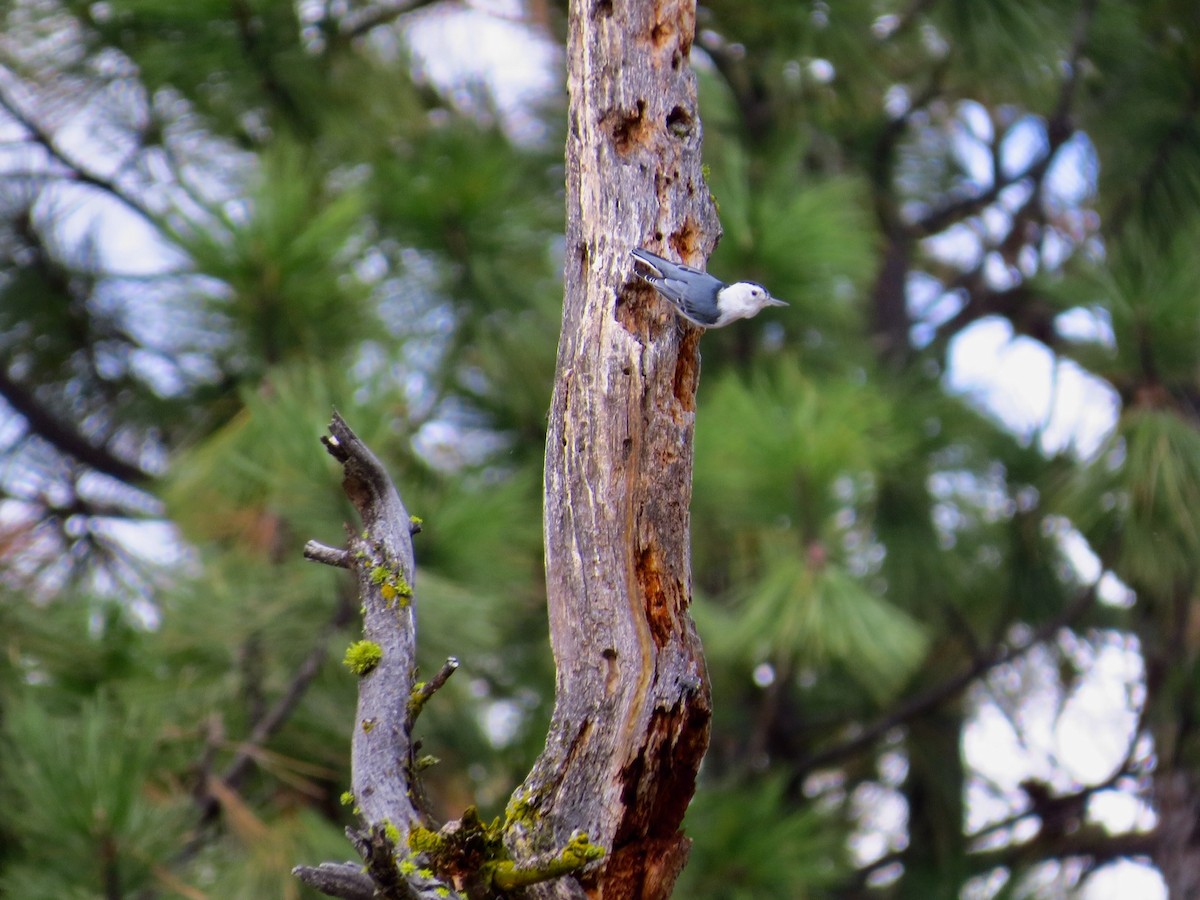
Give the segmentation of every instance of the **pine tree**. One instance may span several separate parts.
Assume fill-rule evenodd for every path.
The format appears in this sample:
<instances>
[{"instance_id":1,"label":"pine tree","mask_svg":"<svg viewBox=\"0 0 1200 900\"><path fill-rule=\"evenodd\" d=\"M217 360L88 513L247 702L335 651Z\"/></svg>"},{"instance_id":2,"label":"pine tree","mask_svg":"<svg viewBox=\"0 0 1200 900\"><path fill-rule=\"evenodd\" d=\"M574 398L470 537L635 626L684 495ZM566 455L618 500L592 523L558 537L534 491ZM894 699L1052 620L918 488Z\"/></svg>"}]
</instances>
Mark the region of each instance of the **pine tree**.
<instances>
[{"instance_id":1,"label":"pine tree","mask_svg":"<svg viewBox=\"0 0 1200 900\"><path fill-rule=\"evenodd\" d=\"M1115 859L1151 859L1174 897L1197 894L1194 627L1200 467L1197 410L1200 34L1190 4L1069 2L714 3L701 8L695 47L708 181L725 231L709 266L718 276L759 279L792 308L702 337L692 507L694 607L713 686L713 738L686 829L695 842L678 896L957 896L966 884L984 896L1060 896ZM540 473L562 295L562 103L538 112L549 137L514 143L484 92L445 91L420 76L399 34L427 5L114 2L13 2L0 29L0 116L8 143L0 172L0 394L4 401L0 632L0 892L14 896L295 896L294 863L350 855L342 832L354 685L339 663L358 613L348 584L297 555L305 537L337 544L351 514L315 441L335 405L381 457L426 527L418 541L424 670L455 654L465 663L420 720L425 749L442 759L424 781L438 814L497 813L542 746L553 692L539 551ZM1055 445L1043 428L1017 428L954 386L954 364L984 326L1047 349L1065 372L1085 373L1112 396L1117 420L1098 448ZM984 719L1007 713L1015 732L1061 716L1113 655L1141 662L1111 706L1120 754L1095 778L1060 757L993 786L965 747ZM1110 833L1092 803L1116 792L1155 812L1154 825ZM540 40L565 40L564 10L531 4ZM1078 546L1091 548L1096 572L1080 571Z\"/></svg>"}]
</instances>

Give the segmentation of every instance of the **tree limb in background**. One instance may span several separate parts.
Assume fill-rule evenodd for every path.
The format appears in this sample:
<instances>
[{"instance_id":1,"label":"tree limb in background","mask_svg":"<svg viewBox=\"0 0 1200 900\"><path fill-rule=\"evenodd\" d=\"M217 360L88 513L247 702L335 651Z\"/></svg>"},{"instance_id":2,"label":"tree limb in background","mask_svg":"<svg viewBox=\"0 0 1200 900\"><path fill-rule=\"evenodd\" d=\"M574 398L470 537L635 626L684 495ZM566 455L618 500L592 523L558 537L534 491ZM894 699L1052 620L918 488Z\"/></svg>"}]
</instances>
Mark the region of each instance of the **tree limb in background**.
<instances>
[{"instance_id":1,"label":"tree limb in background","mask_svg":"<svg viewBox=\"0 0 1200 900\"><path fill-rule=\"evenodd\" d=\"M93 442L75 428L55 415L38 400L33 391L12 378L4 366L0 364L0 395L25 421L29 429L64 454L98 471L131 485L143 485L151 478L150 474L138 466L117 456L104 446Z\"/></svg>"},{"instance_id":2,"label":"tree limb in background","mask_svg":"<svg viewBox=\"0 0 1200 900\"><path fill-rule=\"evenodd\" d=\"M156 219L151 210L116 182L94 172L64 152L58 145L53 136L22 110L13 98L0 89L0 106L17 124L28 132L33 142L41 147L50 158L65 168L71 180L98 189L119 202L149 222L156 223ZM47 175L62 174L49 171Z\"/></svg>"},{"instance_id":3,"label":"tree limb in background","mask_svg":"<svg viewBox=\"0 0 1200 900\"><path fill-rule=\"evenodd\" d=\"M912 225L912 231L919 237L927 237L941 232L954 223L981 211L997 199L1006 188L1027 180L1032 181L1038 189L1057 153L1076 131L1071 118L1079 80L1081 57L1086 47L1096 0L1083 0L1077 15L1071 46L1065 66L1066 73L1061 85L1055 107L1046 120L1047 145L1042 152L1021 171L1005 177L994 178L992 186L979 194L953 201L928 213ZM1001 172L998 155L999 147L993 149L993 172Z\"/></svg>"},{"instance_id":4,"label":"tree limb in background","mask_svg":"<svg viewBox=\"0 0 1200 900\"><path fill-rule=\"evenodd\" d=\"M815 769L834 764L868 749L895 727L930 711L956 696L990 671L1016 659L1055 636L1061 629L1067 627L1084 615L1096 603L1098 580L1083 591L1055 617L1042 625L1026 640L1018 644L998 644L988 652L982 653L960 674L896 705L892 712L878 721L862 728L853 738L815 753L796 764L796 779L801 779Z\"/></svg>"}]
</instances>

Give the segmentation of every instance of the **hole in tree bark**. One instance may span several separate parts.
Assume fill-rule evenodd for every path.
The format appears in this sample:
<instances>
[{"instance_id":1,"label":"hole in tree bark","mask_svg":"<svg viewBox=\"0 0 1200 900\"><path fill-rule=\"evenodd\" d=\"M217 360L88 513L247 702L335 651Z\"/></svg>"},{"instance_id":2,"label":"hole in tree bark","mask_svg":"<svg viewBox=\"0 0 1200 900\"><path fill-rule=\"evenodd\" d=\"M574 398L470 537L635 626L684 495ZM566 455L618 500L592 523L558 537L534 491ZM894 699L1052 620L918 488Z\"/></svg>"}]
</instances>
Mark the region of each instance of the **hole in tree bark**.
<instances>
[{"instance_id":1,"label":"hole in tree bark","mask_svg":"<svg viewBox=\"0 0 1200 900\"><path fill-rule=\"evenodd\" d=\"M682 139L687 137L692 133L694 122L692 115L681 106L675 106L668 115L666 121L666 127L669 133L678 138Z\"/></svg>"},{"instance_id":2,"label":"hole in tree bark","mask_svg":"<svg viewBox=\"0 0 1200 900\"><path fill-rule=\"evenodd\" d=\"M649 142L651 126L645 115L646 100L638 100L634 111L615 109L607 111L602 117L600 125L609 135L618 154L623 156L628 154L638 147Z\"/></svg>"},{"instance_id":3,"label":"hole in tree bark","mask_svg":"<svg viewBox=\"0 0 1200 900\"><path fill-rule=\"evenodd\" d=\"M605 683L606 693L610 695L619 687L620 681L620 669L617 664L618 654L615 648L605 648L602 652L602 656L605 661Z\"/></svg>"},{"instance_id":4,"label":"hole in tree bark","mask_svg":"<svg viewBox=\"0 0 1200 900\"><path fill-rule=\"evenodd\" d=\"M658 647L664 647L675 631L675 616L678 599L673 604L669 582L670 576L664 572L661 559L657 548L654 544L641 550L635 565L635 575L644 595L645 611L649 628L653 639Z\"/></svg>"},{"instance_id":5,"label":"hole in tree bark","mask_svg":"<svg viewBox=\"0 0 1200 900\"><path fill-rule=\"evenodd\" d=\"M645 344L657 338L664 330L669 321L654 315L657 310L654 289L640 282L635 282L625 286L617 295L615 317L624 329L636 338L640 343Z\"/></svg>"}]
</instances>

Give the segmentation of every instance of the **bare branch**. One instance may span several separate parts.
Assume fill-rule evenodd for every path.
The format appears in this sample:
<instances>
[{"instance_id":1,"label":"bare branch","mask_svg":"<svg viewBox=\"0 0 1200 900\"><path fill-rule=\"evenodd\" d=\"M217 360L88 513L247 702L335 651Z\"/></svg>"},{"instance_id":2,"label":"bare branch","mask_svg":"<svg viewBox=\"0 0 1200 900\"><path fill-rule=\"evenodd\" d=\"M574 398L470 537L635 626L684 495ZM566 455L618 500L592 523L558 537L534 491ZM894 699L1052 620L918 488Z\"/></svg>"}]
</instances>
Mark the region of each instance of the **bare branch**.
<instances>
[{"instance_id":1,"label":"bare branch","mask_svg":"<svg viewBox=\"0 0 1200 900\"><path fill-rule=\"evenodd\" d=\"M910 226L912 233L921 238L932 236L941 232L951 225L982 210L997 200L1000 194L1009 187L1028 180L1038 183L1042 180L1060 146L1070 134L1056 142L1050 139L1044 151L1023 170L993 181L991 187L976 194L952 201L922 217Z\"/></svg>"},{"instance_id":2,"label":"bare branch","mask_svg":"<svg viewBox=\"0 0 1200 900\"><path fill-rule=\"evenodd\" d=\"M118 201L151 223L158 223L151 210L113 180L97 174L69 156L59 148L53 136L23 111L13 98L0 89L0 107L28 133L31 137L50 157L68 170L68 176L75 182L97 188Z\"/></svg>"},{"instance_id":3,"label":"bare branch","mask_svg":"<svg viewBox=\"0 0 1200 900\"><path fill-rule=\"evenodd\" d=\"M372 900L375 896L375 889L373 880L362 871L361 864L348 862L344 863L323 863L316 867L306 866L293 867L292 874L311 887L325 895L350 900Z\"/></svg>"},{"instance_id":4,"label":"bare branch","mask_svg":"<svg viewBox=\"0 0 1200 900\"><path fill-rule=\"evenodd\" d=\"M989 671L1016 659L1055 636L1059 630L1071 624L1093 606L1097 595L1098 581L1086 589L1057 616L1044 624L1032 634L1028 640L1016 645L997 645L988 652L981 654L960 674L913 697L896 707L891 713L863 729L851 739L813 754L796 765L797 779L811 771L834 763L863 751L870 747L894 728L934 709L956 696Z\"/></svg>"},{"instance_id":5,"label":"bare branch","mask_svg":"<svg viewBox=\"0 0 1200 900\"><path fill-rule=\"evenodd\" d=\"M353 605L342 600L332 617L315 641L313 647L297 669L288 688L256 723L243 746L223 774L222 779L232 787L236 787L248 771L254 757L254 751L273 737L286 722L319 672L328 654L328 646L332 637L349 623L353 614Z\"/></svg>"},{"instance_id":6,"label":"bare branch","mask_svg":"<svg viewBox=\"0 0 1200 900\"><path fill-rule=\"evenodd\" d=\"M345 17L339 34L341 38L352 40L361 37L375 28L388 24L403 15L437 3L442 0L410 0L402 3L388 2L357 11Z\"/></svg>"},{"instance_id":7,"label":"bare branch","mask_svg":"<svg viewBox=\"0 0 1200 900\"><path fill-rule=\"evenodd\" d=\"M1157 831L1135 832L1113 835L1100 826L1088 826L1072 834L1052 834L1044 838L1040 835L1027 842L969 854L967 860L973 872L983 872L1000 866L1021 867L1036 865L1052 859L1086 858L1097 864L1128 857L1151 857L1158 843Z\"/></svg>"},{"instance_id":8,"label":"bare branch","mask_svg":"<svg viewBox=\"0 0 1200 900\"><path fill-rule=\"evenodd\" d=\"M120 458L105 446L93 442L74 427L56 416L39 401L32 390L11 377L5 366L0 365L0 394L12 409L23 417L29 429L64 454L91 468L131 485L143 485L151 479L151 474L137 465Z\"/></svg>"},{"instance_id":9,"label":"bare branch","mask_svg":"<svg viewBox=\"0 0 1200 900\"><path fill-rule=\"evenodd\" d=\"M309 540L305 545L303 551L304 558L338 568L351 569L352 561L351 555L347 550L328 546L314 540Z\"/></svg>"},{"instance_id":10,"label":"bare branch","mask_svg":"<svg viewBox=\"0 0 1200 900\"><path fill-rule=\"evenodd\" d=\"M408 759L411 740L406 726L415 670L415 612L411 584L415 573L409 515L382 464L335 411L324 443L329 453L344 466L343 489L360 514L365 529L349 543L364 609L364 641L379 650L375 663L358 671L360 682L357 721L363 724L353 730L353 791L364 821L370 826L388 823L404 835L417 815L408 785L397 774L396 760Z\"/></svg>"},{"instance_id":11,"label":"bare branch","mask_svg":"<svg viewBox=\"0 0 1200 900\"><path fill-rule=\"evenodd\" d=\"M414 688L413 695L408 704L408 717L406 721L407 728L411 731L412 727L428 699L441 688L460 666L458 658L449 657L436 675L428 682L420 684Z\"/></svg>"},{"instance_id":12,"label":"bare branch","mask_svg":"<svg viewBox=\"0 0 1200 900\"><path fill-rule=\"evenodd\" d=\"M412 583L415 571L412 543L412 522L383 465L335 411L322 444L343 467L343 489L359 513L364 529L351 538L346 552L309 541L306 556L337 565L347 564L356 577L364 618L364 639L351 645L344 662L359 679L359 695L352 744L352 791L357 811L366 829L347 832L367 865L367 880L372 886L372 896L400 900L433 896L442 885L402 873L396 860L407 855L409 830L421 817L414 798L419 795L413 780L410 702L414 694L416 625ZM297 867L296 876L334 896L363 896L356 892L366 884L360 879L349 879L345 868L335 867Z\"/></svg>"},{"instance_id":13,"label":"bare branch","mask_svg":"<svg viewBox=\"0 0 1200 900\"><path fill-rule=\"evenodd\" d=\"M1096 0L1084 0L1077 18L1070 51L1067 58L1066 72L1054 110L1049 114L1046 124L1047 144L1043 152L1021 171L1002 178L994 178L991 187L977 194L952 201L924 216L909 228L916 237L927 237L939 233L951 225L982 210L995 201L1006 188L1028 180L1039 186L1059 150L1073 134L1072 112L1079 76L1079 65L1088 37Z\"/></svg>"}]
</instances>

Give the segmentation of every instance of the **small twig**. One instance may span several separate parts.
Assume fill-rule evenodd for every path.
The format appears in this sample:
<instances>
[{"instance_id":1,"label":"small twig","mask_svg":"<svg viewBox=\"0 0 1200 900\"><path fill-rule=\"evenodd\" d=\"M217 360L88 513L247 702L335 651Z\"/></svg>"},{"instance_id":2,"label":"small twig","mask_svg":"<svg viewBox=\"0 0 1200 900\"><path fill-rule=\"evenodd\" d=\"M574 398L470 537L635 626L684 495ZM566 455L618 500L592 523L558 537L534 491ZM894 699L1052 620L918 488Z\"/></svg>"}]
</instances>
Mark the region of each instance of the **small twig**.
<instances>
[{"instance_id":1,"label":"small twig","mask_svg":"<svg viewBox=\"0 0 1200 900\"><path fill-rule=\"evenodd\" d=\"M441 688L460 666L460 661L454 657L449 657L436 675L429 681L415 685L407 709L406 728L411 732L416 719L423 709L426 702Z\"/></svg>"},{"instance_id":2,"label":"small twig","mask_svg":"<svg viewBox=\"0 0 1200 900\"><path fill-rule=\"evenodd\" d=\"M258 757L258 750L270 740L286 722L318 673L328 653L328 644L332 637L347 624L353 614L353 606L343 599L329 621L318 636L308 654L297 668L287 689L254 725L248 737L240 742L237 753L219 778L232 789L238 787ZM206 825L214 821L220 811L220 804L208 788L212 767L212 756L219 741L220 720L212 719L209 724L205 753L199 765L201 824ZM202 829L181 849L181 858L187 859L200 848Z\"/></svg>"},{"instance_id":3,"label":"small twig","mask_svg":"<svg viewBox=\"0 0 1200 900\"><path fill-rule=\"evenodd\" d=\"M333 636L349 622L353 614L353 605L343 599L303 661L297 669L287 690L255 724L248 738L222 776L223 780L231 786L238 786L253 761L254 750L263 745L284 725L319 672L328 654L328 645Z\"/></svg>"},{"instance_id":4,"label":"small twig","mask_svg":"<svg viewBox=\"0 0 1200 900\"><path fill-rule=\"evenodd\" d=\"M351 568L352 561L350 553L346 549L332 547L310 539L303 548L303 557L312 561L339 568L347 569Z\"/></svg>"},{"instance_id":5,"label":"small twig","mask_svg":"<svg viewBox=\"0 0 1200 900\"><path fill-rule=\"evenodd\" d=\"M210 779L214 777L215 759L219 747L224 741L223 724L218 714L214 713L208 716L201 729L203 737L203 748L201 756L195 767L197 774L195 792L196 797L204 806L206 811L210 803L215 812L218 803L208 790Z\"/></svg>"},{"instance_id":6,"label":"small twig","mask_svg":"<svg viewBox=\"0 0 1200 900\"><path fill-rule=\"evenodd\" d=\"M401 874L396 864L396 856L402 850L388 833L388 825L374 824L366 831L347 830L347 835L364 861L367 873L373 883L376 897L390 898L394 900L416 900L420 896Z\"/></svg>"},{"instance_id":7,"label":"small twig","mask_svg":"<svg viewBox=\"0 0 1200 900\"><path fill-rule=\"evenodd\" d=\"M325 895L350 900L372 900L375 896L375 889L373 880L363 871L360 863L345 862L347 863L323 863L318 866L297 866L293 868L292 874L311 887Z\"/></svg>"}]
</instances>

